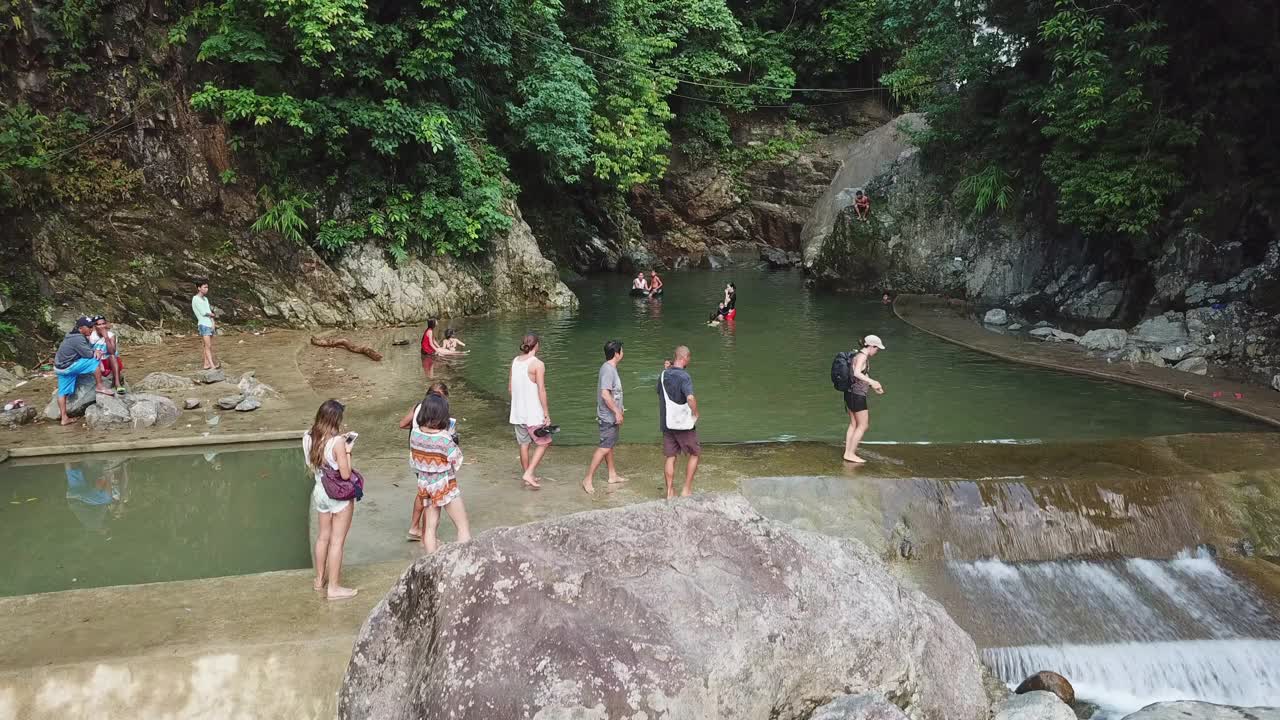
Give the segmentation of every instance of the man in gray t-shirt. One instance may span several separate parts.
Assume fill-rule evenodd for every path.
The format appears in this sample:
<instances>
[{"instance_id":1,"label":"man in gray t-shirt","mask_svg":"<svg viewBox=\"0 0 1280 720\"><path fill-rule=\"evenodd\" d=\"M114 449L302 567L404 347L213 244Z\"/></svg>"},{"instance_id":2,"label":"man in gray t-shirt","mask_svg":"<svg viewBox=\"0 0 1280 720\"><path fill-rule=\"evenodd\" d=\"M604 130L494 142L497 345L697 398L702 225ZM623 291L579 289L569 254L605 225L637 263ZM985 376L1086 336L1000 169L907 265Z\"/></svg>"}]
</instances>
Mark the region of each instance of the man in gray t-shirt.
<instances>
[{"instance_id":1,"label":"man in gray t-shirt","mask_svg":"<svg viewBox=\"0 0 1280 720\"><path fill-rule=\"evenodd\" d=\"M601 462L607 461L609 476L608 482L612 484L626 481L617 474L614 462L614 448L617 442L620 428L624 421L623 390L617 367L623 358L622 341L610 340L604 346L605 361L599 369L596 398L597 404L597 417L600 434L599 446L595 452L582 486L588 494L594 494L593 477Z\"/></svg>"}]
</instances>

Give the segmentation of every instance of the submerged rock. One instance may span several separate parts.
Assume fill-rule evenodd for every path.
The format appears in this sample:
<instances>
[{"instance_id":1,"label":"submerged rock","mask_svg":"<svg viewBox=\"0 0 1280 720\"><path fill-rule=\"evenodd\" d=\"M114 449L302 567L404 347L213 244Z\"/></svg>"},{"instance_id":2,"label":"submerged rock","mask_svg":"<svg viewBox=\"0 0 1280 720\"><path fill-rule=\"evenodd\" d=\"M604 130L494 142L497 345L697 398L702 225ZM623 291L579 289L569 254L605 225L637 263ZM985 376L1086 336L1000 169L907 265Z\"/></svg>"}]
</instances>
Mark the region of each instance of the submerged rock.
<instances>
[{"instance_id":1,"label":"submerged rock","mask_svg":"<svg viewBox=\"0 0 1280 720\"><path fill-rule=\"evenodd\" d=\"M1056 695L1051 692L1038 690L1014 695L992 708L994 712L994 720L1077 720L1075 712Z\"/></svg>"},{"instance_id":2,"label":"submerged rock","mask_svg":"<svg viewBox=\"0 0 1280 720\"><path fill-rule=\"evenodd\" d=\"M76 417L84 415L88 407L95 403L97 396L93 375L83 375L78 378L76 388L73 394L67 398L67 412L69 416ZM51 401L46 407L44 413L45 417L50 420L60 420L61 416L57 400L58 400L57 389L55 388L51 395Z\"/></svg>"},{"instance_id":3,"label":"submerged rock","mask_svg":"<svg viewBox=\"0 0 1280 720\"><path fill-rule=\"evenodd\" d=\"M872 694L845 695L817 708L808 720L908 720L908 716L899 708L881 696Z\"/></svg>"},{"instance_id":4,"label":"submerged rock","mask_svg":"<svg viewBox=\"0 0 1280 720\"><path fill-rule=\"evenodd\" d=\"M1050 671L1040 671L1025 679L1015 690L1016 695L1036 691L1046 691L1054 693L1063 703L1072 704L1075 700L1075 693L1073 687L1067 679L1058 673Z\"/></svg>"},{"instance_id":5,"label":"submerged rock","mask_svg":"<svg viewBox=\"0 0 1280 720\"><path fill-rule=\"evenodd\" d=\"M195 384L190 378L162 372L151 372L139 382L132 386L135 390L147 392L182 390L192 388Z\"/></svg>"},{"instance_id":6,"label":"submerged rock","mask_svg":"<svg viewBox=\"0 0 1280 720\"><path fill-rule=\"evenodd\" d=\"M993 308L985 313L983 320L983 324L996 325L1004 325L1008 323L1009 318L1006 310L999 308Z\"/></svg>"},{"instance_id":7,"label":"submerged rock","mask_svg":"<svg viewBox=\"0 0 1280 720\"><path fill-rule=\"evenodd\" d=\"M1095 329L1087 332L1079 341L1082 346L1092 350L1108 351L1122 349L1128 342L1129 337L1126 331L1119 329Z\"/></svg>"},{"instance_id":8,"label":"submerged rock","mask_svg":"<svg viewBox=\"0 0 1280 720\"><path fill-rule=\"evenodd\" d=\"M495 529L414 562L374 610L358 635L339 698L339 717L352 720L451 716L457 720L500 718L637 717L765 719L809 717L813 707L838 695L877 692L894 697L913 717L977 720L988 715L975 645L935 601L901 586L862 543L804 532L764 519L741 497L711 496L583 513L527 525Z\"/></svg>"},{"instance_id":9,"label":"submerged rock","mask_svg":"<svg viewBox=\"0 0 1280 720\"><path fill-rule=\"evenodd\" d=\"M1270 707L1236 707L1196 701L1176 701L1155 703L1125 717L1124 720L1280 720L1280 708Z\"/></svg>"}]
</instances>

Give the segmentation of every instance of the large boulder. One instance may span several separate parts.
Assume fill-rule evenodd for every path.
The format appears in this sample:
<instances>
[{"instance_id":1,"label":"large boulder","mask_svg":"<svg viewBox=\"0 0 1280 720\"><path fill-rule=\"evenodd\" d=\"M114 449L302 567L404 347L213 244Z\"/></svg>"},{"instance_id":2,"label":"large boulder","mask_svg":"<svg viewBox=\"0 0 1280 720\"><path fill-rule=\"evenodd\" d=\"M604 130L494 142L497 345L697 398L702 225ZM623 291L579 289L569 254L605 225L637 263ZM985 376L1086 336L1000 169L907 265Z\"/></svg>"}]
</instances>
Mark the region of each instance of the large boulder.
<instances>
[{"instance_id":1,"label":"large boulder","mask_svg":"<svg viewBox=\"0 0 1280 720\"><path fill-rule=\"evenodd\" d=\"M67 411L69 416L76 417L84 415L87 408L97 400L97 396L94 375L83 375L78 378L74 393L67 398ZM61 418L58 402L57 388L52 392L50 403L46 406L44 414L47 419L56 421Z\"/></svg>"},{"instance_id":2,"label":"large boulder","mask_svg":"<svg viewBox=\"0 0 1280 720\"><path fill-rule=\"evenodd\" d=\"M999 308L993 308L985 313L983 320L984 324L1001 326L1007 324L1009 319L1006 310Z\"/></svg>"},{"instance_id":3,"label":"large boulder","mask_svg":"<svg viewBox=\"0 0 1280 720\"><path fill-rule=\"evenodd\" d=\"M140 381L132 386L136 390L146 392L156 392L191 389L195 384L190 378L162 372L151 372Z\"/></svg>"},{"instance_id":4,"label":"large boulder","mask_svg":"<svg viewBox=\"0 0 1280 720\"><path fill-rule=\"evenodd\" d=\"M1015 690L1015 694L1023 694L1036 691L1045 691L1054 693L1064 703L1070 704L1075 702L1075 692L1073 687L1067 679L1058 673L1050 671L1040 671L1026 678Z\"/></svg>"},{"instance_id":5,"label":"large boulder","mask_svg":"<svg viewBox=\"0 0 1280 720\"><path fill-rule=\"evenodd\" d=\"M1141 342L1162 346L1174 343L1187 342L1189 337L1184 314L1171 312L1142 321L1133 331L1134 340Z\"/></svg>"},{"instance_id":6,"label":"large boulder","mask_svg":"<svg viewBox=\"0 0 1280 720\"><path fill-rule=\"evenodd\" d=\"M762 518L742 497L714 496L583 513L523 526L492 530L415 562L375 608L358 635L339 698L339 716L347 720L453 717L457 720L500 718L715 718L749 720L809 718L812 709L840 695L874 692L892 696L916 720L977 720L988 715L975 645L936 602L899 584L868 549L858 542L804 532Z\"/></svg>"},{"instance_id":7,"label":"large boulder","mask_svg":"<svg viewBox=\"0 0 1280 720\"><path fill-rule=\"evenodd\" d=\"M129 407L134 428L157 426L164 427L175 424L179 416L180 412L173 400L163 396L143 393L135 393L125 396L124 401Z\"/></svg>"},{"instance_id":8,"label":"large boulder","mask_svg":"<svg viewBox=\"0 0 1280 720\"><path fill-rule=\"evenodd\" d=\"M1124 720L1280 720L1280 708L1272 707L1236 707L1196 701L1176 701L1174 702L1162 702L1149 705L1134 713L1125 716Z\"/></svg>"},{"instance_id":9,"label":"large boulder","mask_svg":"<svg viewBox=\"0 0 1280 720\"><path fill-rule=\"evenodd\" d=\"M908 716L899 708L880 696L872 694L846 695L816 709L808 720L908 720Z\"/></svg>"},{"instance_id":10,"label":"large boulder","mask_svg":"<svg viewBox=\"0 0 1280 720\"><path fill-rule=\"evenodd\" d=\"M1208 362L1202 357L1192 357L1177 363L1174 367L1174 369L1181 371L1199 375L1207 375L1208 369Z\"/></svg>"},{"instance_id":11,"label":"large boulder","mask_svg":"<svg viewBox=\"0 0 1280 720\"><path fill-rule=\"evenodd\" d=\"M128 406L117 397L103 395L99 395L95 403L87 408L84 414L87 426L91 429L100 429L115 425L131 424L132 420Z\"/></svg>"},{"instance_id":12,"label":"large boulder","mask_svg":"<svg viewBox=\"0 0 1280 720\"><path fill-rule=\"evenodd\" d=\"M196 372L193 377L195 381L201 384L213 384L223 382L227 379L223 370L219 368L205 369Z\"/></svg>"},{"instance_id":13,"label":"large boulder","mask_svg":"<svg viewBox=\"0 0 1280 720\"><path fill-rule=\"evenodd\" d=\"M1087 332L1081 337L1079 344L1084 347L1093 350L1105 351L1123 349L1128 341L1128 333L1121 329L1095 329Z\"/></svg>"},{"instance_id":14,"label":"large boulder","mask_svg":"<svg viewBox=\"0 0 1280 720\"><path fill-rule=\"evenodd\" d=\"M36 408L29 405L24 406L8 410L0 411L0 427L13 428L33 422L36 418L38 414Z\"/></svg>"},{"instance_id":15,"label":"large boulder","mask_svg":"<svg viewBox=\"0 0 1280 720\"><path fill-rule=\"evenodd\" d=\"M1015 694L992 708L994 712L994 720L1076 720L1076 713L1054 693L1046 691L1032 691L1021 694Z\"/></svg>"}]
</instances>

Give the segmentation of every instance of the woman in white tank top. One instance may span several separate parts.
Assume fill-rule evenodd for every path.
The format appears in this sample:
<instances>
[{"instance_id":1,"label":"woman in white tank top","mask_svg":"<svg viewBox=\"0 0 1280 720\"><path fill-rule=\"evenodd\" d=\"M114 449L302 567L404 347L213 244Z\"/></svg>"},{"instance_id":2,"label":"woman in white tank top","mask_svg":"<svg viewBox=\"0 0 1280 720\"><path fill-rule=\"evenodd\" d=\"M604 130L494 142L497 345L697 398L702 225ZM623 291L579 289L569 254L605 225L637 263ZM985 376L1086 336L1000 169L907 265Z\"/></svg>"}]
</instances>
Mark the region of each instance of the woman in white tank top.
<instances>
[{"instance_id":1,"label":"woman in white tank top","mask_svg":"<svg viewBox=\"0 0 1280 720\"><path fill-rule=\"evenodd\" d=\"M552 439L548 433L538 438L533 430L551 423L546 397L543 362L536 357L540 342L536 334L529 333L522 339L521 354L512 360L509 388L511 403L509 421L513 426L519 448L524 483L532 489L539 489L540 485L534 473ZM537 446L531 456L529 450L530 445Z\"/></svg>"}]
</instances>

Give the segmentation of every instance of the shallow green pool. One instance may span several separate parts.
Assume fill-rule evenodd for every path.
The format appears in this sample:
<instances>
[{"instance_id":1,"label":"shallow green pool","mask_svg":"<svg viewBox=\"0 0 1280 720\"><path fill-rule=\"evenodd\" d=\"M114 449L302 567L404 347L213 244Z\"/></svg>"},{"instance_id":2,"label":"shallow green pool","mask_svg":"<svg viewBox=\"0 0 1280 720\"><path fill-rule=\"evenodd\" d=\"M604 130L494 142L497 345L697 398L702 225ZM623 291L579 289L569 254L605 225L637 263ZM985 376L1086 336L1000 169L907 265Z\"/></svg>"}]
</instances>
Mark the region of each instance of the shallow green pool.
<instances>
[{"instance_id":1,"label":"shallow green pool","mask_svg":"<svg viewBox=\"0 0 1280 720\"><path fill-rule=\"evenodd\" d=\"M542 313L454 321L472 353L452 364L468 383L506 405L509 364L526 329L542 335L553 421L563 427L559 442L594 443L595 382L605 340L623 339L626 353L621 369L628 414L622 442L651 442L657 439L657 378L663 361L679 343L692 348L691 373L703 415L699 430L703 441L842 440L847 423L841 396L829 382L831 358L869 332L881 335L888 348L873 361L872 375L884 383L886 395L871 399L872 421L868 442L924 442L1027 441L1255 430L1260 426L1229 413L1146 389L1010 364L944 342L908 327L880 303L806 291L801 273L742 270L673 272L665 276L665 297L657 302L628 297L630 277L598 274L574 286L582 304L578 312ZM704 325L729 280L737 283L739 315L735 323L714 328Z\"/></svg>"},{"instance_id":2,"label":"shallow green pool","mask_svg":"<svg viewBox=\"0 0 1280 720\"><path fill-rule=\"evenodd\" d=\"M0 554L0 597L79 588L234 575L302 567L310 565L307 508L312 487L295 448L122 458L87 455L65 462L23 465L12 461L0 466L0 541L7 550Z\"/></svg>"}]
</instances>

